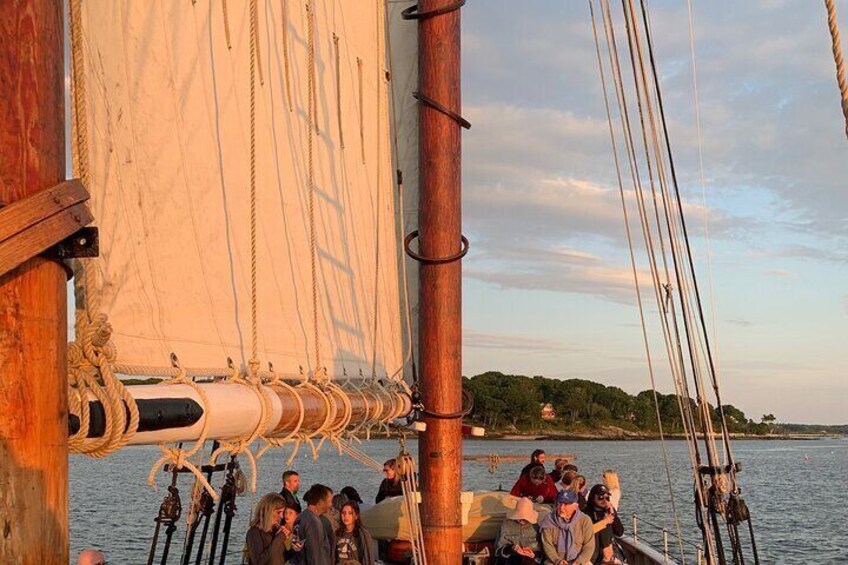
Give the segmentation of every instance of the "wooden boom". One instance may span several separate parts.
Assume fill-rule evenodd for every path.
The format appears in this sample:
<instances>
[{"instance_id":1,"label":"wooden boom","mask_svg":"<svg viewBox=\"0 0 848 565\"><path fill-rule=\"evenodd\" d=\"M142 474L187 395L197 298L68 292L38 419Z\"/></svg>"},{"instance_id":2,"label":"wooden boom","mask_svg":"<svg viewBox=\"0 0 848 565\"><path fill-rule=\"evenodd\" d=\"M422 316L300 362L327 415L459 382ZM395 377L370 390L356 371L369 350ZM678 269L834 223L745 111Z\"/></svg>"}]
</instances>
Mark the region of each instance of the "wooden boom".
<instances>
[{"instance_id":1,"label":"wooden boom","mask_svg":"<svg viewBox=\"0 0 848 565\"><path fill-rule=\"evenodd\" d=\"M157 444L164 442L194 441L200 437L205 420L209 419L208 439L224 439L248 436L261 422L263 407L256 390L251 386L235 383L215 382L196 385L205 393L206 403L194 387L184 384L131 385L127 387L139 410L140 417L138 431L129 441L129 445ZM261 387L269 414L263 435L267 437L284 437L296 430L306 433L313 433L320 430L335 430L364 424L386 422L407 416L412 411L412 401L406 393L382 388L371 387L356 391L342 391L338 386L322 392L315 387L291 387L271 384ZM101 437L105 429L105 414L101 403L89 394L90 421L87 437ZM79 415L71 413L69 420L69 434L79 431L80 422Z\"/></svg>"}]
</instances>

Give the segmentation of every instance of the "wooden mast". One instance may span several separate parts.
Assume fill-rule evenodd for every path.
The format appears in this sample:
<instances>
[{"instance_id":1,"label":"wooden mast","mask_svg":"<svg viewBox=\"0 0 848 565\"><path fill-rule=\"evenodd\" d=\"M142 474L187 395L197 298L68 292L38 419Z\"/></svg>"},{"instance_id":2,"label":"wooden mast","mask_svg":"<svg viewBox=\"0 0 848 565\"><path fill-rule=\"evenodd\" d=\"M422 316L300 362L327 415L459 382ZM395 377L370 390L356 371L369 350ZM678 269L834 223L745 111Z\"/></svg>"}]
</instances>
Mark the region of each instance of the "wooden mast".
<instances>
[{"instance_id":1,"label":"wooden mast","mask_svg":"<svg viewBox=\"0 0 848 565\"><path fill-rule=\"evenodd\" d=\"M66 348L67 336L66 274L59 264L35 257L0 278L0 562L25 564L68 563L68 492ZM54 186L65 179L65 150L63 64L63 24L62 3L51 0L11 0L0 3L0 181L0 200L4 205Z\"/></svg>"},{"instance_id":2,"label":"wooden mast","mask_svg":"<svg viewBox=\"0 0 848 565\"><path fill-rule=\"evenodd\" d=\"M461 261L439 264L422 263L420 269L420 295L419 340L422 401L427 411L439 414L454 414L461 411ZM420 140L419 249L422 256L428 258L443 258L456 255L461 249L461 129L455 119L425 103L420 103ZM428 562L432 565L455 565L461 562L462 534L460 495L462 481L462 449L461 420L435 418L424 414L427 430L419 439L422 502L421 509L422 523ZM431 17L422 17L419 27L419 86L421 94L456 114L460 114L460 9ZM421 0L418 7L419 16L456 4L455 0Z\"/></svg>"}]
</instances>

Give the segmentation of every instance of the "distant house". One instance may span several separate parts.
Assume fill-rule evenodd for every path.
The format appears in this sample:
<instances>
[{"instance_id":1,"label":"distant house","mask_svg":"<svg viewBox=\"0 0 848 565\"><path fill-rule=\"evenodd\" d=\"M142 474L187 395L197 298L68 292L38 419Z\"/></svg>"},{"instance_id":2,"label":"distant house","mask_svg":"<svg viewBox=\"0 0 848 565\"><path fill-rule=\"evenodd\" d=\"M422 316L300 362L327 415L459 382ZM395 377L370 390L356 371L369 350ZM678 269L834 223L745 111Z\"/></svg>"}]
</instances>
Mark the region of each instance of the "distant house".
<instances>
[{"instance_id":1,"label":"distant house","mask_svg":"<svg viewBox=\"0 0 848 565\"><path fill-rule=\"evenodd\" d=\"M556 418L556 411L551 403L541 403L541 418L544 420L552 420Z\"/></svg>"}]
</instances>

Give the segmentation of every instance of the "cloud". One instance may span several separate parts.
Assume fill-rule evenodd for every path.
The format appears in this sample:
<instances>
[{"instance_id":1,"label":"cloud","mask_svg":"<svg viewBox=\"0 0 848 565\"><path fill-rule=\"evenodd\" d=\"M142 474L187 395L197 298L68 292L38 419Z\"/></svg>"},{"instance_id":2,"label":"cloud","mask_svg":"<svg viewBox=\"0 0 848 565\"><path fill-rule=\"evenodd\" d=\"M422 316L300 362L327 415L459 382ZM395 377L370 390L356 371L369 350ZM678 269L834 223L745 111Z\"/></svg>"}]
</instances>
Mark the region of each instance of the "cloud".
<instances>
[{"instance_id":1,"label":"cloud","mask_svg":"<svg viewBox=\"0 0 848 565\"><path fill-rule=\"evenodd\" d=\"M463 348L495 349L506 351L515 351L535 353L559 354L587 353L587 348L580 346L568 345L558 340L538 338L517 335L488 333L465 329L463 329Z\"/></svg>"},{"instance_id":2,"label":"cloud","mask_svg":"<svg viewBox=\"0 0 848 565\"><path fill-rule=\"evenodd\" d=\"M739 318L729 319L728 318L727 323L740 327L745 328L751 327L753 324L751 321Z\"/></svg>"}]
</instances>

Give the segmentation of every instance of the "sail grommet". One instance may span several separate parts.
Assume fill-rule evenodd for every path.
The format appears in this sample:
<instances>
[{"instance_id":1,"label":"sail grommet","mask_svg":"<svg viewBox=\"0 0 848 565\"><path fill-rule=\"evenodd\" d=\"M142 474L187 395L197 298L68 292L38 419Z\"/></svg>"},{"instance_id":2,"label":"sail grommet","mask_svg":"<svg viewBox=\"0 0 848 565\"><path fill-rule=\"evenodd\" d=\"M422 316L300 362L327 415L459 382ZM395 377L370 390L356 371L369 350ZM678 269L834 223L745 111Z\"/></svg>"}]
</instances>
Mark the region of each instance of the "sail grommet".
<instances>
[{"instance_id":1,"label":"sail grommet","mask_svg":"<svg viewBox=\"0 0 848 565\"><path fill-rule=\"evenodd\" d=\"M412 95L415 99L424 104L449 117L463 128L466 129L471 129L471 123L466 119L457 113L449 109L433 99L423 94L419 91L415 91Z\"/></svg>"},{"instance_id":2,"label":"sail grommet","mask_svg":"<svg viewBox=\"0 0 848 565\"><path fill-rule=\"evenodd\" d=\"M446 264L460 260L468 253L470 246L468 239L463 235L461 235L461 241L462 245L461 249L458 253L446 257L436 258L431 258L425 257L414 251L410 247L411 242L419 236L419 230L414 230L407 235L404 239L404 249L407 255L420 263L433 265Z\"/></svg>"},{"instance_id":3,"label":"sail grommet","mask_svg":"<svg viewBox=\"0 0 848 565\"><path fill-rule=\"evenodd\" d=\"M442 15L455 11L461 8L466 4L466 0L458 0L458 1L440 8L419 12L419 5L416 4L403 10L401 14L402 19L407 20L419 20L419 21Z\"/></svg>"}]
</instances>

